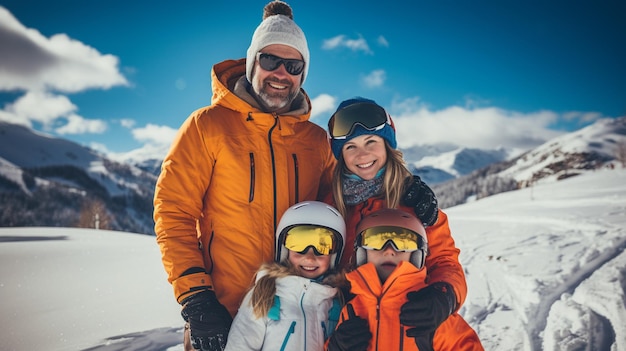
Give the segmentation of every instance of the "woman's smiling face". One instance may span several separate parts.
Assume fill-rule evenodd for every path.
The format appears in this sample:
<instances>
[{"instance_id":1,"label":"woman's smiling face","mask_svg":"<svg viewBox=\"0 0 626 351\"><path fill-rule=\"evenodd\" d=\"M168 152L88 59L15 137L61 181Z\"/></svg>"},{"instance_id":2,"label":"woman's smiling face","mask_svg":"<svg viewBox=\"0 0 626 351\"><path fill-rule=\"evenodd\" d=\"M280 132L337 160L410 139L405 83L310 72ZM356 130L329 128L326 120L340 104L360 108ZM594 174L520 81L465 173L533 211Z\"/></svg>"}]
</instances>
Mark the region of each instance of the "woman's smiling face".
<instances>
[{"instance_id":1,"label":"woman's smiling face","mask_svg":"<svg viewBox=\"0 0 626 351\"><path fill-rule=\"evenodd\" d=\"M342 154L347 169L354 174L365 180L369 180L373 179L381 168L383 168L387 160L387 154L384 139L376 135L368 134L370 135L363 135L352 138L343 145Z\"/></svg>"}]
</instances>

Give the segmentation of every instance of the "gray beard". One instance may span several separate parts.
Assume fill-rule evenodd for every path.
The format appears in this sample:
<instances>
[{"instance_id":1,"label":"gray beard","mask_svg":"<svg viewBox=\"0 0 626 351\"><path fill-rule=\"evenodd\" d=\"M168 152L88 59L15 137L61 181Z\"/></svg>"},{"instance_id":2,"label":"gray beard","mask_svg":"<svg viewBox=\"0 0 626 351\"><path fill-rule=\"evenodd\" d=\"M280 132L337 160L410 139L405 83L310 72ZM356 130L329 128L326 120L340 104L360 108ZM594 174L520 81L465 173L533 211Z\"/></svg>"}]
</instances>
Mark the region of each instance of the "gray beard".
<instances>
[{"instance_id":1,"label":"gray beard","mask_svg":"<svg viewBox=\"0 0 626 351\"><path fill-rule=\"evenodd\" d=\"M258 97L257 101L258 100L267 111L274 111L279 110L285 107L291 103L294 99L296 95L296 92L291 92L285 97L281 96L271 95L262 90L257 93L255 92Z\"/></svg>"}]
</instances>

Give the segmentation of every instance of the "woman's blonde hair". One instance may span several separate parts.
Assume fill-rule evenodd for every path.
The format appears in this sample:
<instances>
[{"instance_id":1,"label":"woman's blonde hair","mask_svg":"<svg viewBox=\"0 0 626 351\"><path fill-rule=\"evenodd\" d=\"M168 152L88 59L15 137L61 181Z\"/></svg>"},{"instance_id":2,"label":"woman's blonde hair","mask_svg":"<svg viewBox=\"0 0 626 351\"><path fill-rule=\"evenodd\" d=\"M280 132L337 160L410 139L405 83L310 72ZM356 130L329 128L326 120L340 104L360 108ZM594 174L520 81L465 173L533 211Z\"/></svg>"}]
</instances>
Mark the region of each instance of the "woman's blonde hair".
<instances>
[{"instance_id":1,"label":"woman's blonde hair","mask_svg":"<svg viewBox=\"0 0 626 351\"><path fill-rule=\"evenodd\" d=\"M400 204L401 197L404 193L407 186L412 179L412 174L409 170L403 158L402 152L389 146L388 142L384 141L387 154L387 160L385 166L385 170L383 182L383 192L386 202L386 207L391 208L397 208ZM332 190L336 209L345 217L347 217L347 208L343 196L343 184L342 179L344 173L350 173L341 154L335 167L332 184Z\"/></svg>"}]
</instances>

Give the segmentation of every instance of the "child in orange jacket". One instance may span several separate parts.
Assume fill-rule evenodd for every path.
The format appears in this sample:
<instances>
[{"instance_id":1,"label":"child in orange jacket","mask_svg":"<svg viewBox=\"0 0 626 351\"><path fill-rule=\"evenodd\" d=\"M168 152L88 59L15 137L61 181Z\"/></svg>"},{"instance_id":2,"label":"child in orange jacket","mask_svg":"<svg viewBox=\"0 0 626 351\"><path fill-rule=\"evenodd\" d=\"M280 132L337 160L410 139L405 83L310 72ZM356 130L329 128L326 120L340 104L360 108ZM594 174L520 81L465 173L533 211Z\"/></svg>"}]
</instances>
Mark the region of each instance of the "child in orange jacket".
<instances>
[{"instance_id":1,"label":"child in orange jacket","mask_svg":"<svg viewBox=\"0 0 626 351\"><path fill-rule=\"evenodd\" d=\"M427 236L422 223L413 215L398 209L382 209L362 218L357 227L357 237L355 243L355 260L358 268L346 274L346 278L350 284L350 294L354 296L343 308L338 326L326 345L327 351L392 350L453 350L457 351L484 350L476 333L458 313L453 313L446 318L433 333L420 334L411 323L403 323L400 317L401 311L411 307L404 304L409 300L423 298L422 294L429 293L430 289L424 289L427 285L425 281L426 276L425 261L428 251Z\"/></svg>"}]
</instances>

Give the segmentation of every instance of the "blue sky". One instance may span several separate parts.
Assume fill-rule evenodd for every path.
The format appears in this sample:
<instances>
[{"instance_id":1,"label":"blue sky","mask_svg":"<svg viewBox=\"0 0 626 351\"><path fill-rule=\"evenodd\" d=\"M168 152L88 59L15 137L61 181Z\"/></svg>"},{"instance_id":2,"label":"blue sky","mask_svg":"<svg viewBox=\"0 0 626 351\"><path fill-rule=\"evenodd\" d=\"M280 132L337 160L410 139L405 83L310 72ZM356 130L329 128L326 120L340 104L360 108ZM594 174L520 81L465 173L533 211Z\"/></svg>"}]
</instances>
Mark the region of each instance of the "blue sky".
<instances>
[{"instance_id":1,"label":"blue sky","mask_svg":"<svg viewBox=\"0 0 626 351\"><path fill-rule=\"evenodd\" d=\"M528 149L564 132L578 129L600 118L626 116L626 1L602 1L401 1L290 1L296 22L306 33L311 53L310 72L304 87L314 103L312 120L323 127L340 101L357 95L372 98L389 110L396 123L400 148L438 142L453 142L467 147ZM0 1L0 118L84 144L118 157L154 155L162 158L177 128L192 111L210 103L210 66L223 60L244 57L254 29L260 22L265 1L106 1Z\"/></svg>"}]
</instances>

